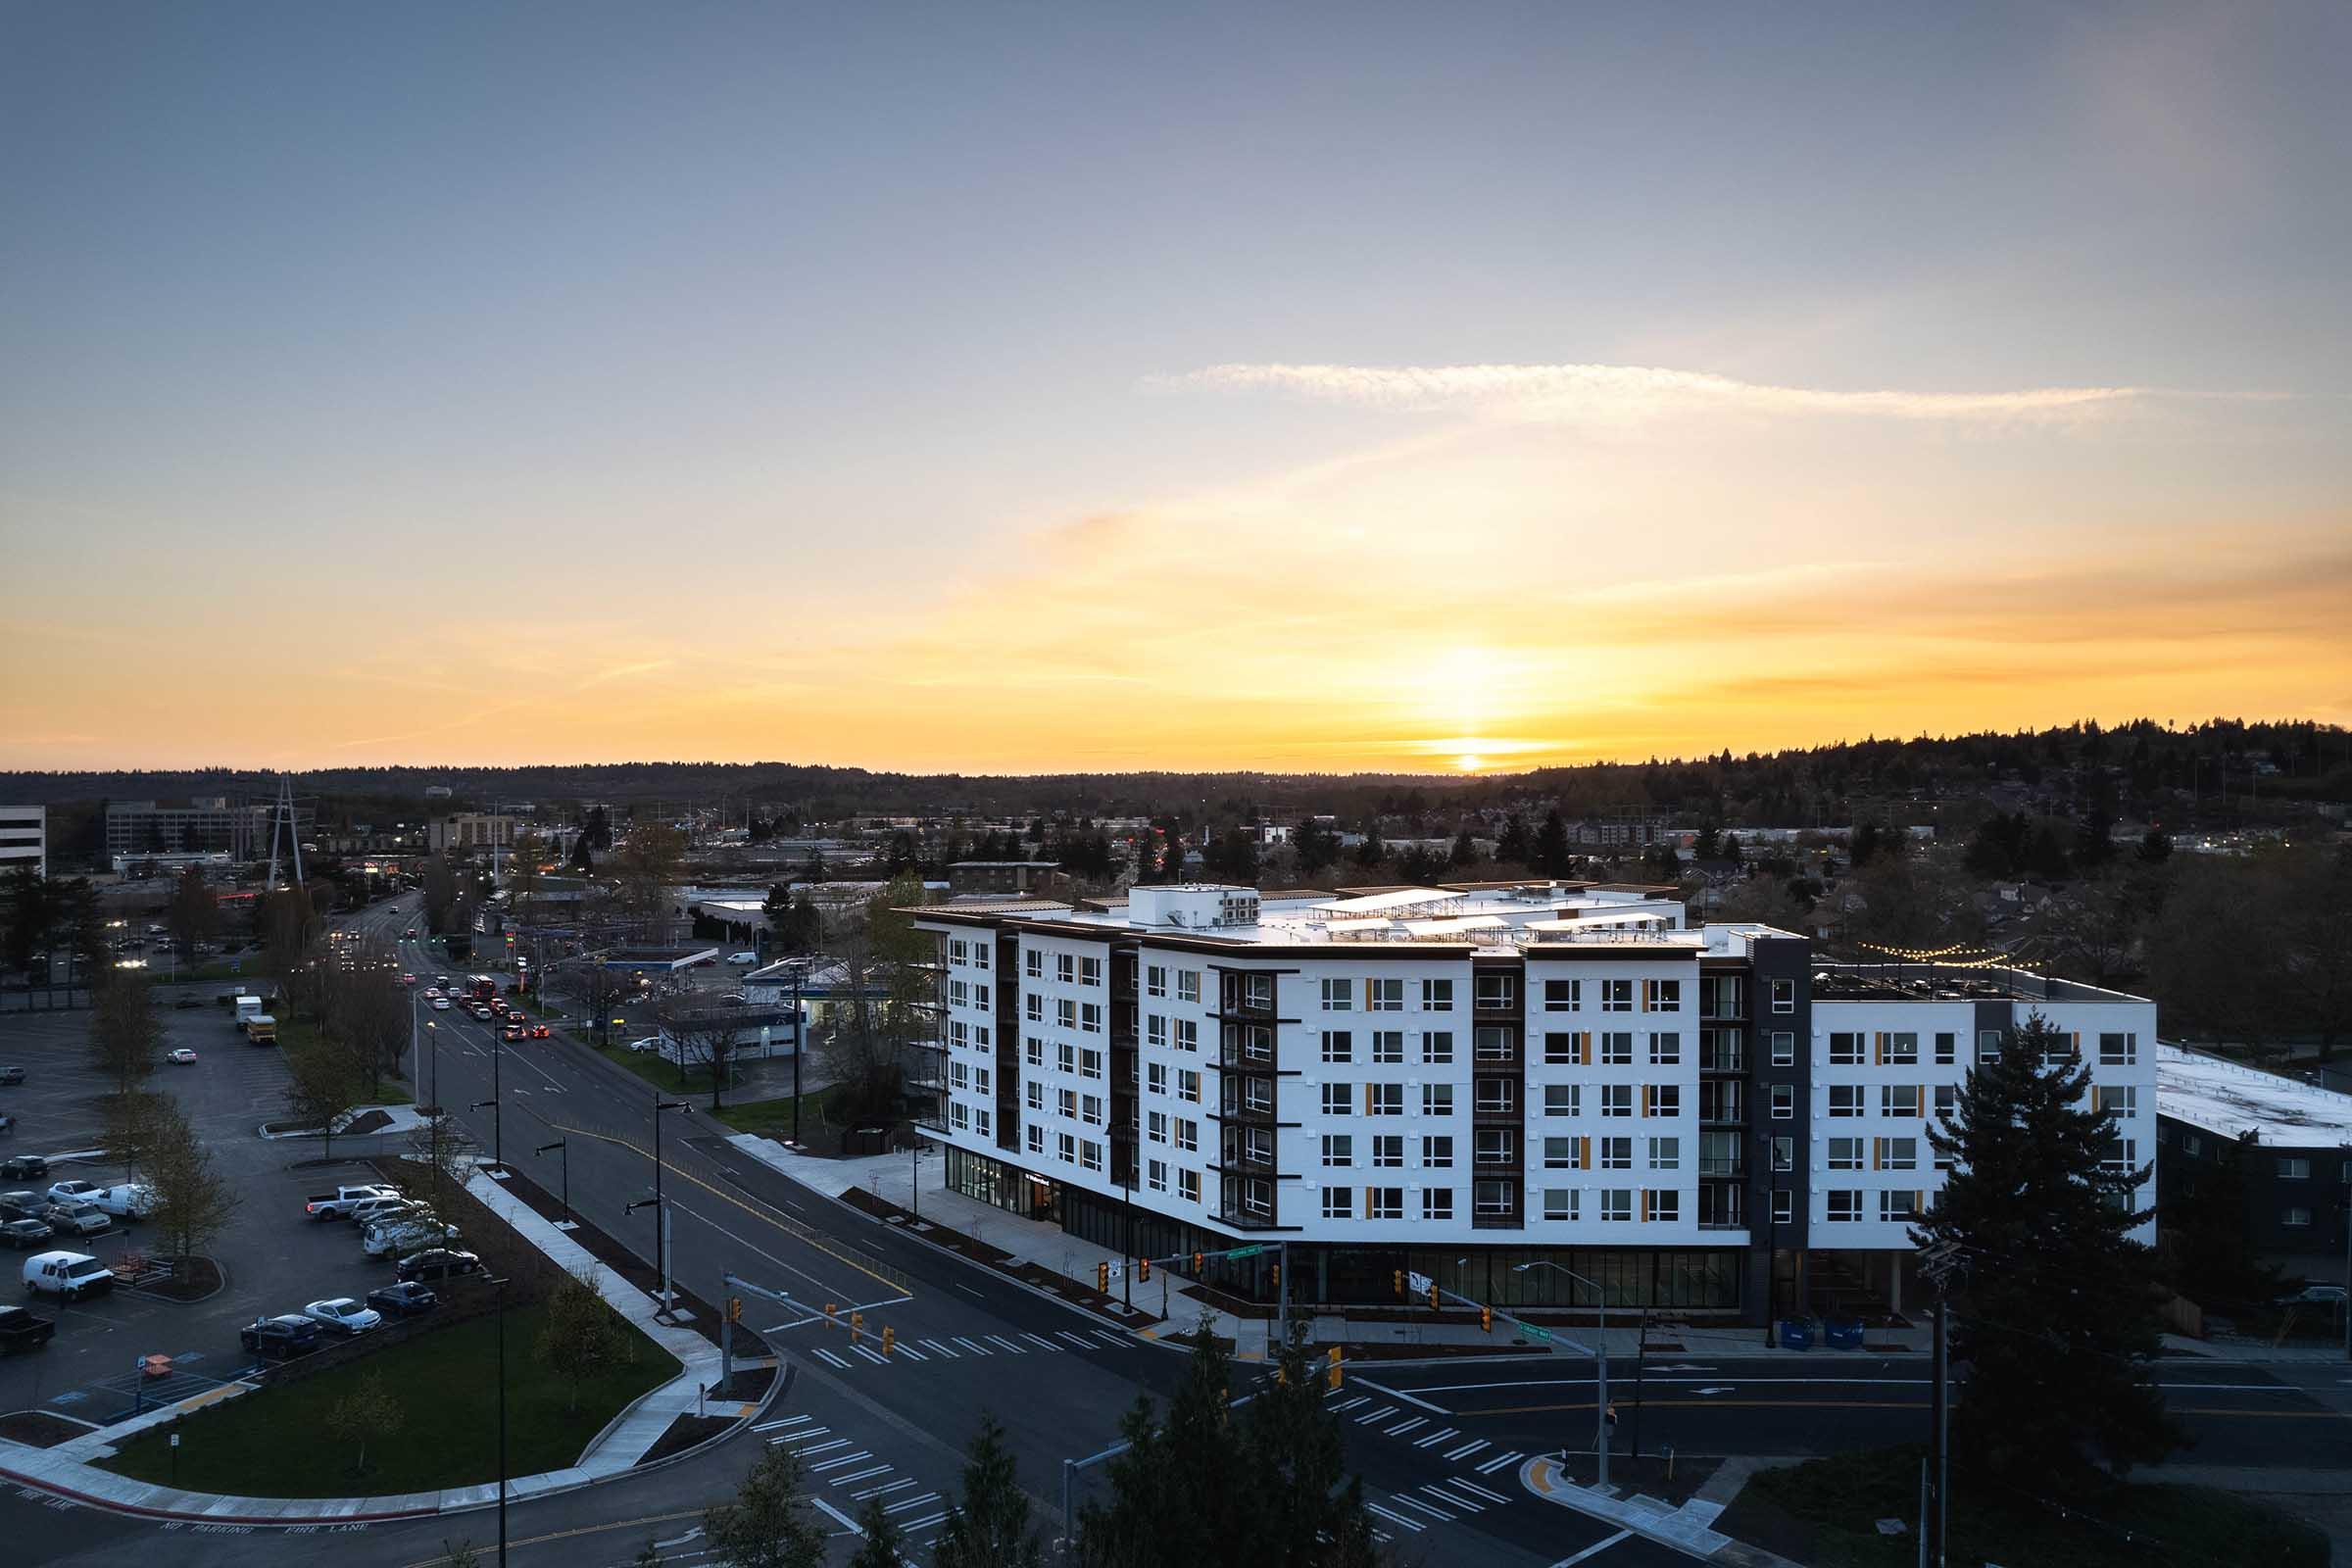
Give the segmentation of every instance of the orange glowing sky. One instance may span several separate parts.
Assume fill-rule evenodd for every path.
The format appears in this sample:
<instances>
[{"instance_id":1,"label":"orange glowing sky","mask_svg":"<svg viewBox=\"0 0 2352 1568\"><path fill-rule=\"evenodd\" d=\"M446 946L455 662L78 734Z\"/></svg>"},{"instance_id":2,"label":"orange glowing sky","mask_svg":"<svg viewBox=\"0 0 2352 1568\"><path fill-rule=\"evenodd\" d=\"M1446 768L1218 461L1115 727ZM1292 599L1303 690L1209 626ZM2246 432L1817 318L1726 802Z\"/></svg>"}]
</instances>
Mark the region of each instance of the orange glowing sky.
<instances>
[{"instance_id":1,"label":"orange glowing sky","mask_svg":"<svg viewBox=\"0 0 2352 1568\"><path fill-rule=\"evenodd\" d=\"M1213 768L1468 771L2134 716L2352 718L2352 307L2337 270L2352 234L2339 168L2352 118L2324 66L2352 43L2343 12L2283 10L2264 23L2161 11L2096 26L2056 15L1730 23L1702 49L1662 19L1357 13L1347 33L1261 16L1247 59L1170 17L1130 37L1047 13L1017 41L976 19L830 18L812 41L757 9L709 11L705 26L521 7L463 15L463 50L419 19L257 6L225 29L161 7L123 27L65 9L19 17L0 73L0 228L16 248L0 316L0 768L783 759L916 770Z\"/></svg>"}]
</instances>

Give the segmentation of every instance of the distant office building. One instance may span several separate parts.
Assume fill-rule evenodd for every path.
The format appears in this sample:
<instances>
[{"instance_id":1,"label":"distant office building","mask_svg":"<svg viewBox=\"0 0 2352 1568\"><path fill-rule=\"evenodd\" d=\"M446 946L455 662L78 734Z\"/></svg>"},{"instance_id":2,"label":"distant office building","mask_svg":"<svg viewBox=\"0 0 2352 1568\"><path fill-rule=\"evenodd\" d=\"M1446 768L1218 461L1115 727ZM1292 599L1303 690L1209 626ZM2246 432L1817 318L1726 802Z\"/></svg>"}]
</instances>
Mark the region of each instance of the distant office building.
<instances>
[{"instance_id":1,"label":"distant office building","mask_svg":"<svg viewBox=\"0 0 2352 1568\"><path fill-rule=\"evenodd\" d=\"M949 869L952 893L1023 894L1060 870L1058 861L1042 860L970 860L954 862Z\"/></svg>"},{"instance_id":2,"label":"distant office building","mask_svg":"<svg viewBox=\"0 0 2352 1568\"><path fill-rule=\"evenodd\" d=\"M5 873L28 862L37 874L46 876L46 806L0 805L0 873Z\"/></svg>"},{"instance_id":3,"label":"distant office building","mask_svg":"<svg viewBox=\"0 0 2352 1568\"><path fill-rule=\"evenodd\" d=\"M106 849L110 858L171 853L224 853L237 861L265 858L269 851L272 804L219 796L170 800L109 802L106 810ZM296 804L295 836L308 841L316 831L314 808Z\"/></svg>"},{"instance_id":4,"label":"distant office building","mask_svg":"<svg viewBox=\"0 0 2352 1568\"><path fill-rule=\"evenodd\" d=\"M434 853L511 847L516 830L516 818L508 814L466 812L431 818L426 827L427 848Z\"/></svg>"}]
</instances>

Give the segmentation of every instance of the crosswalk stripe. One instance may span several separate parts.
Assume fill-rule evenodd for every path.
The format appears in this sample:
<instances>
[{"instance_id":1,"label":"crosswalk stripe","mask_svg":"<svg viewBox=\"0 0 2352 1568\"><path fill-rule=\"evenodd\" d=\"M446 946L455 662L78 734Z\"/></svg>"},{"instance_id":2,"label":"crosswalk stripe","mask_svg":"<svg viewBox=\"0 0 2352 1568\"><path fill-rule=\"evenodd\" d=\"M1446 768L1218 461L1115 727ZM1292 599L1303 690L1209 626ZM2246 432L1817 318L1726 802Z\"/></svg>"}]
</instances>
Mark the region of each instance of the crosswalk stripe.
<instances>
[{"instance_id":1,"label":"crosswalk stripe","mask_svg":"<svg viewBox=\"0 0 2352 1568\"><path fill-rule=\"evenodd\" d=\"M1443 1522L1451 1522L1458 1516L1428 1504L1414 1497L1403 1494L1394 1494L1392 1500L1401 1505L1417 1509Z\"/></svg>"},{"instance_id":2,"label":"crosswalk stripe","mask_svg":"<svg viewBox=\"0 0 2352 1568\"><path fill-rule=\"evenodd\" d=\"M795 1451L805 1457L810 1454L824 1452L832 1449L849 1446L851 1440L836 1438Z\"/></svg>"},{"instance_id":3,"label":"crosswalk stripe","mask_svg":"<svg viewBox=\"0 0 2352 1568\"><path fill-rule=\"evenodd\" d=\"M872 1457L870 1450L859 1450L852 1453L837 1455L820 1463L808 1466L810 1473L821 1473L846 1464L857 1463Z\"/></svg>"},{"instance_id":4,"label":"crosswalk stripe","mask_svg":"<svg viewBox=\"0 0 2352 1568\"><path fill-rule=\"evenodd\" d=\"M808 1422L811 1418L808 1414L805 1413L754 1425L753 1431L762 1433Z\"/></svg>"},{"instance_id":5,"label":"crosswalk stripe","mask_svg":"<svg viewBox=\"0 0 2352 1568\"><path fill-rule=\"evenodd\" d=\"M1513 1449L1475 1467L1480 1474L1492 1474L1521 1458L1521 1453Z\"/></svg>"},{"instance_id":6,"label":"crosswalk stripe","mask_svg":"<svg viewBox=\"0 0 2352 1568\"><path fill-rule=\"evenodd\" d=\"M1389 1436L1400 1436L1427 1424L1428 1417L1413 1417L1396 1426L1385 1429Z\"/></svg>"},{"instance_id":7,"label":"crosswalk stripe","mask_svg":"<svg viewBox=\"0 0 2352 1568\"><path fill-rule=\"evenodd\" d=\"M988 1348L964 1337L955 1337L956 1344L976 1355L985 1356L992 1353Z\"/></svg>"},{"instance_id":8,"label":"crosswalk stripe","mask_svg":"<svg viewBox=\"0 0 2352 1568\"><path fill-rule=\"evenodd\" d=\"M1427 1484L1419 1490L1437 1500L1472 1513L1484 1512L1487 1504L1477 1500L1460 1496L1445 1490L1442 1484Z\"/></svg>"},{"instance_id":9,"label":"crosswalk stripe","mask_svg":"<svg viewBox=\"0 0 2352 1568\"><path fill-rule=\"evenodd\" d=\"M1424 1531L1426 1527L1423 1523L1408 1516L1392 1511L1376 1502L1367 1501L1366 1506L1368 1510L1404 1528L1417 1533Z\"/></svg>"},{"instance_id":10,"label":"crosswalk stripe","mask_svg":"<svg viewBox=\"0 0 2352 1568\"><path fill-rule=\"evenodd\" d=\"M1414 1445L1417 1448L1428 1448L1461 1435L1459 1429L1446 1428L1437 1430L1415 1440Z\"/></svg>"},{"instance_id":11,"label":"crosswalk stripe","mask_svg":"<svg viewBox=\"0 0 2352 1568\"><path fill-rule=\"evenodd\" d=\"M831 1478L829 1484L836 1486L848 1485L889 1473L896 1467L886 1463L840 1476Z\"/></svg>"},{"instance_id":12,"label":"crosswalk stripe","mask_svg":"<svg viewBox=\"0 0 2352 1568\"><path fill-rule=\"evenodd\" d=\"M893 1514L938 1501L941 1494L933 1492L887 1506L884 1511Z\"/></svg>"},{"instance_id":13,"label":"crosswalk stripe","mask_svg":"<svg viewBox=\"0 0 2352 1568\"><path fill-rule=\"evenodd\" d=\"M1056 1331L1055 1337L1081 1349L1091 1350L1097 1348L1096 1343L1077 1331Z\"/></svg>"},{"instance_id":14,"label":"crosswalk stripe","mask_svg":"<svg viewBox=\"0 0 2352 1568\"><path fill-rule=\"evenodd\" d=\"M1335 1403L1329 1407L1336 1411L1345 1411L1367 1402L1369 1396L1360 1395Z\"/></svg>"},{"instance_id":15,"label":"crosswalk stripe","mask_svg":"<svg viewBox=\"0 0 2352 1568\"><path fill-rule=\"evenodd\" d=\"M924 1352L914 1349L911 1346L901 1344L896 1347L896 1354L901 1355L917 1362L926 1361L928 1357Z\"/></svg>"},{"instance_id":16,"label":"crosswalk stripe","mask_svg":"<svg viewBox=\"0 0 2352 1568\"><path fill-rule=\"evenodd\" d=\"M1049 1350L1056 1350L1060 1348L1054 1342L1033 1332L1024 1332L1022 1337Z\"/></svg>"},{"instance_id":17,"label":"crosswalk stripe","mask_svg":"<svg viewBox=\"0 0 2352 1568\"><path fill-rule=\"evenodd\" d=\"M1491 1490L1465 1478L1452 1478L1446 1484L1487 1498L1497 1504L1507 1503L1512 1499L1507 1495Z\"/></svg>"},{"instance_id":18,"label":"crosswalk stripe","mask_svg":"<svg viewBox=\"0 0 2352 1568\"><path fill-rule=\"evenodd\" d=\"M818 1348L813 1350L814 1354L833 1366L840 1369L848 1369L850 1363L827 1349Z\"/></svg>"},{"instance_id":19,"label":"crosswalk stripe","mask_svg":"<svg viewBox=\"0 0 2352 1568\"><path fill-rule=\"evenodd\" d=\"M1133 1342L1131 1337L1118 1331L1108 1330L1096 1330L1095 1335L1112 1348L1124 1348L1129 1347Z\"/></svg>"},{"instance_id":20,"label":"crosswalk stripe","mask_svg":"<svg viewBox=\"0 0 2352 1568\"><path fill-rule=\"evenodd\" d=\"M958 1358L958 1352L935 1339L925 1338L919 1343L946 1358Z\"/></svg>"},{"instance_id":21,"label":"crosswalk stripe","mask_svg":"<svg viewBox=\"0 0 2352 1568\"><path fill-rule=\"evenodd\" d=\"M1383 1406L1354 1418L1358 1424L1370 1424L1397 1413L1397 1406Z\"/></svg>"},{"instance_id":22,"label":"crosswalk stripe","mask_svg":"<svg viewBox=\"0 0 2352 1568\"><path fill-rule=\"evenodd\" d=\"M992 1343L1014 1354L1025 1354L1029 1352L1027 1348L1002 1336L990 1335L986 1337Z\"/></svg>"},{"instance_id":23,"label":"crosswalk stripe","mask_svg":"<svg viewBox=\"0 0 2352 1568\"><path fill-rule=\"evenodd\" d=\"M1447 1452L1443 1456L1449 1461L1459 1461L1491 1446L1488 1440L1475 1440Z\"/></svg>"},{"instance_id":24,"label":"crosswalk stripe","mask_svg":"<svg viewBox=\"0 0 2352 1568\"><path fill-rule=\"evenodd\" d=\"M851 1348L858 1354L874 1364L882 1364L886 1361L884 1356L868 1348L861 1345L855 1345Z\"/></svg>"},{"instance_id":25,"label":"crosswalk stripe","mask_svg":"<svg viewBox=\"0 0 2352 1568\"><path fill-rule=\"evenodd\" d=\"M948 1511L943 1511L907 1522L901 1528L907 1532L919 1531L941 1523L948 1517Z\"/></svg>"},{"instance_id":26,"label":"crosswalk stripe","mask_svg":"<svg viewBox=\"0 0 2352 1568\"><path fill-rule=\"evenodd\" d=\"M917 1485L913 1478L901 1478L896 1480L863 1489L852 1494L853 1500L864 1500Z\"/></svg>"},{"instance_id":27,"label":"crosswalk stripe","mask_svg":"<svg viewBox=\"0 0 2352 1568\"><path fill-rule=\"evenodd\" d=\"M823 1436L830 1431L829 1427L819 1426L781 1435L768 1440L769 1446L788 1445Z\"/></svg>"}]
</instances>

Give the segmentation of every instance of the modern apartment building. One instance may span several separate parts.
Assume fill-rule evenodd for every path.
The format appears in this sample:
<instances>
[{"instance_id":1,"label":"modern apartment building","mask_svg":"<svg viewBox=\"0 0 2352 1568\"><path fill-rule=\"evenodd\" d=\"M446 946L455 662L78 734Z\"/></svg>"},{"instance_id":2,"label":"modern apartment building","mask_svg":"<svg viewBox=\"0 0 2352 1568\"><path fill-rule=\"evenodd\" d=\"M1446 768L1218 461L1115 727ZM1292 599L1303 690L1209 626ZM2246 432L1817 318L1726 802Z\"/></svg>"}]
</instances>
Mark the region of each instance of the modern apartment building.
<instances>
[{"instance_id":1,"label":"modern apartment building","mask_svg":"<svg viewBox=\"0 0 2352 1568\"><path fill-rule=\"evenodd\" d=\"M1806 939L1760 925L1686 929L1682 906L1660 890L1616 884L1399 888L1341 897L1214 886L1138 887L1124 904L930 906L916 923L938 937L938 1128L950 1187L1125 1251L1158 1256L1279 1241L1295 1302L1393 1302L1395 1270L1412 1269L1499 1305L1569 1305L1591 1299L1546 1261L1605 1283L1611 1303L1754 1318L1808 1298L1815 1262L1897 1305L1908 1288L1906 1222L1940 1185L1923 1130L1981 1045L2038 1010L2082 1040L2102 1092L2152 1117L2153 1004L2004 970L1941 976L1816 970ZM1269 1253L1209 1268L1221 1289L1269 1297ZM2132 1042L2099 1062L2108 1034Z\"/></svg>"},{"instance_id":2,"label":"modern apartment building","mask_svg":"<svg viewBox=\"0 0 2352 1568\"><path fill-rule=\"evenodd\" d=\"M2352 1251L2352 1096L2195 1052L2165 1046L2157 1051L2158 1121L2155 1135L2160 1183L2168 1195L2192 1193L2227 1166L2234 1168L2245 1234L2256 1252L2288 1273L2338 1280Z\"/></svg>"},{"instance_id":3,"label":"modern apartment building","mask_svg":"<svg viewBox=\"0 0 2352 1568\"><path fill-rule=\"evenodd\" d=\"M46 876L46 806L0 805L0 874L5 874L28 863L36 874Z\"/></svg>"},{"instance_id":4,"label":"modern apartment building","mask_svg":"<svg viewBox=\"0 0 2352 1568\"><path fill-rule=\"evenodd\" d=\"M429 851L436 853L511 847L518 826L516 817L503 813L465 812L433 817L426 823L426 844Z\"/></svg>"}]
</instances>

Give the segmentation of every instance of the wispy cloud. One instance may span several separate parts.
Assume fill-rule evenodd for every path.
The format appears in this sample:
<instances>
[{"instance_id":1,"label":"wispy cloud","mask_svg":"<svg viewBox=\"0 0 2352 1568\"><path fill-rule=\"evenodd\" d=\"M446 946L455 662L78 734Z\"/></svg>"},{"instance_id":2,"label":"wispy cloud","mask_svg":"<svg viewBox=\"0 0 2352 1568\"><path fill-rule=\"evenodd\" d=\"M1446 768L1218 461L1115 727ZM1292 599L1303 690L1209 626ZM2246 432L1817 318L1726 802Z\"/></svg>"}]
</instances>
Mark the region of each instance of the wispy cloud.
<instances>
[{"instance_id":1,"label":"wispy cloud","mask_svg":"<svg viewBox=\"0 0 2352 1568\"><path fill-rule=\"evenodd\" d=\"M1494 418L1549 423L1624 422L1678 415L1733 413L1772 416L1833 416L1904 420L2008 421L2077 419L2151 394L2141 387L2054 387L1980 392L1937 392L1892 389L1839 391L1748 382L1711 373L1644 367L1587 364L1505 364L1428 367L1369 367L1335 365L1225 364L1180 375L1147 377L1147 388L1278 394L1401 412L1459 412Z\"/></svg>"}]
</instances>

